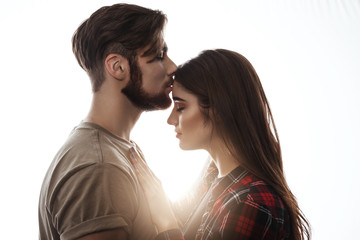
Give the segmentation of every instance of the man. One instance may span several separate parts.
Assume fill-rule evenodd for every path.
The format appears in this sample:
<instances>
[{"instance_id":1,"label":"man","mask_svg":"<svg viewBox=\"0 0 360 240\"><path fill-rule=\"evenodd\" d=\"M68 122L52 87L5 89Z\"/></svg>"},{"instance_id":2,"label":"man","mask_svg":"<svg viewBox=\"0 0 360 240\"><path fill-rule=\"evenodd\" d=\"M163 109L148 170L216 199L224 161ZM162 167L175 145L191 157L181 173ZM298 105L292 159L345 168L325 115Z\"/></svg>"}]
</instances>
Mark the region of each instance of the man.
<instances>
[{"instance_id":1,"label":"man","mask_svg":"<svg viewBox=\"0 0 360 240\"><path fill-rule=\"evenodd\" d=\"M130 140L130 132L143 111L165 109L171 105L170 95L172 79L176 66L167 55L167 48L163 39L163 29L166 22L166 16L160 12L129 4L116 4L101 8L91 15L76 31L72 39L73 51L80 65L88 74L92 84L93 94L92 104L88 115L72 132L67 140L55 157L45 177L41 191L39 205L39 217L40 239L60 239L65 240L76 239L80 240L153 239L156 233L144 195L129 162L129 148L133 147L141 153L136 144Z\"/></svg>"}]
</instances>

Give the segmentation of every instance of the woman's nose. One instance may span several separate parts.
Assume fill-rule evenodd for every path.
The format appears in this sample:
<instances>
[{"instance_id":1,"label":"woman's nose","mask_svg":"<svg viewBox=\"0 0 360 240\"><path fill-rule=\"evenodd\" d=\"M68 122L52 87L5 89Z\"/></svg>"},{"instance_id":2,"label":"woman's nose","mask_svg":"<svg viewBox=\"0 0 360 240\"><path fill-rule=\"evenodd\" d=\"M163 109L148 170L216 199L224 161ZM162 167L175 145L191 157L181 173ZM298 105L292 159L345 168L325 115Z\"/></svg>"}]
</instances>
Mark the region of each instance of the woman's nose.
<instances>
[{"instance_id":1,"label":"woman's nose","mask_svg":"<svg viewBox=\"0 0 360 240\"><path fill-rule=\"evenodd\" d=\"M169 125L173 125L176 126L178 122L176 114L176 111L174 107L173 109L169 116L167 120L167 122Z\"/></svg>"}]
</instances>

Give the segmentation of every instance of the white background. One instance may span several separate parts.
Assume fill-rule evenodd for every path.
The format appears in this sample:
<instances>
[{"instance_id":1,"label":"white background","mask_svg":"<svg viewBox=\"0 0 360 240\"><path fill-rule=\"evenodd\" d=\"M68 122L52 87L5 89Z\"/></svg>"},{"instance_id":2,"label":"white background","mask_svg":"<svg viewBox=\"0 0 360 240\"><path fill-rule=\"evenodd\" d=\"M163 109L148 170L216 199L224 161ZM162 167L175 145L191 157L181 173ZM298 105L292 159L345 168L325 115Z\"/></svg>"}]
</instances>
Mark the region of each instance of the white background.
<instances>
[{"instance_id":1,"label":"white background","mask_svg":"<svg viewBox=\"0 0 360 240\"><path fill-rule=\"evenodd\" d=\"M359 218L360 178L359 169L360 123L360 2L356 0L332 1L309 0L291 1L250 0L246 1L190 1L141 0L130 2L164 11L169 17L165 36L169 49L169 55L177 65L182 63L207 48L226 48L240 52L250 60L259 74L272 109L282 145L284 166L287 180L301 207L313 227L313 239L358 239ZM87 113L91 97L90 83L86 75L78 65L71 51L71 37L78 25L101 6L114 4L115 1L66 0L60 1L21 0L15 1L0 0L0 121L1 130L0 147L0 239L38 239L37 206L41 182L51 160L74 126L78 124ZM172 127L166 124L168 111L144 113L133 131L132 137L142 148L150 164L161 179L171 198L175 199L188 188L207 157L206 153L199 151L181 152Z\"/></svg>"}]
</instances>

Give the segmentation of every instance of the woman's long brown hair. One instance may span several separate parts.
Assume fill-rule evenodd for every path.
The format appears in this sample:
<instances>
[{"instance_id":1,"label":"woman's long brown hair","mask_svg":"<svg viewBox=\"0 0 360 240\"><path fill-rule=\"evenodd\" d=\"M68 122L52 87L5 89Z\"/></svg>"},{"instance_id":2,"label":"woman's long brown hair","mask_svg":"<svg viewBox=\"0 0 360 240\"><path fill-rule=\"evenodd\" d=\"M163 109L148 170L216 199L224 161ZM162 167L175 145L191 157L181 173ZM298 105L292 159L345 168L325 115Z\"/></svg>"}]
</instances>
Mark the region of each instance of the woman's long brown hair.
<instances>
[{"instance_id":1,"label":"woman's long brown hair","mask_svg":"<svg viewBox=\"0 0 360 240\"><path fill-rule=\"evenodd\" d=\"M180 66L175 74L175 80L190 92L196 95L206 119L211 120L216 128L217 132L221 133L224 142L228 147L231 154L240 162L241 166L271 185L283 200L289 212L291 224L291 239L310 239L311 235L309 223L300 209L295 197L290 190L284 176L280 144L271 110L258 75L249 61L239 53L223 49L204 51L197 57ZM212 114L210 118L210 109Z\"/></svg>"}]
</instances>

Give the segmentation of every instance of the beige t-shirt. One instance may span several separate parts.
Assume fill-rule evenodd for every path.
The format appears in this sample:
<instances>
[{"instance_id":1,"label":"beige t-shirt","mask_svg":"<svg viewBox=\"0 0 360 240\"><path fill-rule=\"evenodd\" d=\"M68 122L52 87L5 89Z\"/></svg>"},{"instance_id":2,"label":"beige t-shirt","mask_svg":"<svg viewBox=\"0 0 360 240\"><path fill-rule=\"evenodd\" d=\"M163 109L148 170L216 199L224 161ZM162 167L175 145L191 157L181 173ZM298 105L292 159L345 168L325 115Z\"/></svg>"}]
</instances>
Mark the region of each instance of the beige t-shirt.
<instances>
[{"instance_id":1,"label":"beige t-shirt","mask_svg":"<svg viewBox=\"0 0 360 240\"><path fill-rule=\"evenodd\" d=\"M96 124L83 122L74 129L66 142L55 157L49 168L42 185L39 204L39 217L40 239L49 240L57 239L68 240L77 238L92 233L121 227L128 232L129 239L140 240L153 239L156 234L156 229L152 223L147 203L142 190L131 167L131 163L129 159L129 147L135 147L141 153L134 142L124 140L114 135Z\"/></svg>"}]
</instances>

